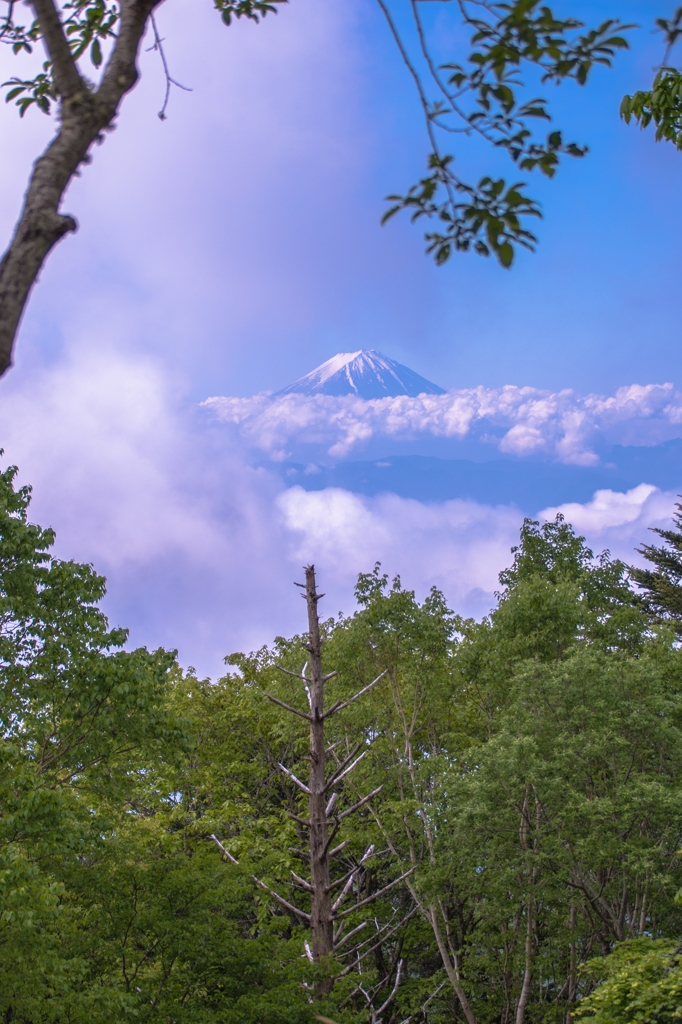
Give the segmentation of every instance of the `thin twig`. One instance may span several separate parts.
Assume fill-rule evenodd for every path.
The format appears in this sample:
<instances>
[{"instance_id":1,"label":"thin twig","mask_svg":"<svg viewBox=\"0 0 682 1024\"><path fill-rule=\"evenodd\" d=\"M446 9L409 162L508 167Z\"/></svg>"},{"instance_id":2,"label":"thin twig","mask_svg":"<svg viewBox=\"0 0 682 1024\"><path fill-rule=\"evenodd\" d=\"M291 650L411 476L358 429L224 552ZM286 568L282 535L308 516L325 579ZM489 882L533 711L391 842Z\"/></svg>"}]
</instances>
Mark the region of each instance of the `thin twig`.
<instances>
[{"instance_id":1,"label":"thin twig","mask_svg":"<svg viewBox=\"0 0 682 1024\"><path fill-rule=\"evenodd\" d=\"M184 91L188 92L193 91L190 87L186 87L171 77L163 45L163 41L159 34L154 14L152 13L150 18L154 36L154 45L149 49L158 51L161 59L166 81L165 95L163 105L158 114L159 119L165 120L169 99L171 86L174 85Z\"/></svg>"}]
</instances>

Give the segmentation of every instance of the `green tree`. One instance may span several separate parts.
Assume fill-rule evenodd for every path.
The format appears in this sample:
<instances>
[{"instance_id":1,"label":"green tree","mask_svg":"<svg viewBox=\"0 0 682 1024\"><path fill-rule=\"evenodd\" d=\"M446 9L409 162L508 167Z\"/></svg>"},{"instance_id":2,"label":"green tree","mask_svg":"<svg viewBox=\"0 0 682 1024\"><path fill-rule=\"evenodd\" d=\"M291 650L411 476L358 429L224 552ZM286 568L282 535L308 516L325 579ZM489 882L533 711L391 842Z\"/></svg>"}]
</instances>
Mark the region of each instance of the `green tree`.
<instances>
[{"instance_id":1,"label":"green tree","mask_svg":"<svg viewBox=\"0 0 682 1024\"><path fill-rule=\"evenodd\" d=\"M675 808L682 767L681 664L666 632L656 639L628 584L626 566L604 554L597 559L561 518L542 526L527 520L511 567L502 574L498 607L482 624L455 618L436 591L421 605L394 580L392 587L378 569L359 580L359 613L337 626L331 641L343 671L361 679L381 664L389 668L389 690L383 702L372 701L372 754L364 764L364 787L384 779L382 798L371 806L377 833L398 860L415 863L419 869L409 885L423 922L409 968L421 998L438 991L430 1010L445 1010L442 982L448 980L457 1003L449 1011L470 1021L560 1020L590 986L578 973L579 962L596 950L608 952L624 937L652 930L661 935L675 934L679 921L669 899L680 881L678 857L682 820ZM407 1011L415 994L406 989L401 1008Z\"/></svg>"},{"instance_id":2,"label":"green tree","mask_svg":"<svg viewBox=\"0 0 682 1024\"><path fill-rule=\"evenodd\" d=\"M682 972L679 943L672 940L642 938L622 943L605 959L588 962L585 973L601 982L594 992L582 1001L577 1013L580 1019L595 1024L665 1024L682 1019Z\"/></svg>"},{"instance_id":3,"label":"green tree","mask_svg":"<svg viewBox=\"0 0 682 1024\"><path fill-rule=\"evenodd\" d=\"M0 786L0 1010L7 1020L60 1019L108 1007L113 1012L122 1012L127 1003L123 992L100 987L89 973L87 961L70 944L79 934L81 908L72 904L64 880L64 869L80 859L109 827L107 804L124 800L142 750L150 765L179 734L165 708L168 675L174 656L164 651L121 651L127 632L110 629L97 604L104 592L104 581L89 566L55 559L49 553L54 534L28 523L29 488L14 489L15 468L0 475Z\"/></svg>"},{"instance_id":4,"label":"green tree","mask_svg":"<svg viewBox=\"0 0 682 1024\"><path fill-rule=\"evenodd\" d=\"M678 503L676 507L677 511L673 516L673 523L676 529L652 528L652 531L664 540L664 546L644 545L636 550L656 568L650 569L634 567L629 569L632 580L642 589L644 604L653 614L665 620L670 620L677 632L682 631L682 506Z\"/></svg>"},{"instance_id":5,"label":"green tree","mask_svg":"<svg viewBox=\"0 0 682 1024\"><path fill-rule=\"evenodd\" d=\"M210 779L230 769L223 758L201 773L201 751L216 729L216 688L180 673L172 651L123 650L127 631L110 628L98 605L106 584L89 566L54 558L49 551L55 535L28 522L29 488L14 489L14 468L0 475L0 991L0 1017L9 1024L120 1024L124 1019L192 1024L300 1024L311 1019L302 979L300 942L283 933L282 919L257 900L247 872L227 871L209 836L216 823L210 818Z\"/></svg>"}]
</instances>

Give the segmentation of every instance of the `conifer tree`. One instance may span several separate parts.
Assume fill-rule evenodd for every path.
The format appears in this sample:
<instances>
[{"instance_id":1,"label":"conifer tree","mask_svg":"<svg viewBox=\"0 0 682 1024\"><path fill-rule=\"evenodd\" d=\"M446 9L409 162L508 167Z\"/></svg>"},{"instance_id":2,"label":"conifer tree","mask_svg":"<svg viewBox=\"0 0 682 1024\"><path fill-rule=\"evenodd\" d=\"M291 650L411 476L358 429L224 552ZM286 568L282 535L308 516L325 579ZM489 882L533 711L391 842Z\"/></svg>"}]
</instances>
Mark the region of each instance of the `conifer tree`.
<instances>
[{"instance_id":1,"label":"conifer tree","mask_svg":"<svg viewBox=\"0 0 682 1024\"><path fill-rule=\"evenodd\" d=\"M677 633L682 633L682 504L677 502L673 520L675 529L652 528L652 531L664 540L664 546L644 545L636 550L655 567L652 569L630 568L631 579L644 591L642 598L649 611L658 617L672 620Z\"/></svg>"}]
</instances>

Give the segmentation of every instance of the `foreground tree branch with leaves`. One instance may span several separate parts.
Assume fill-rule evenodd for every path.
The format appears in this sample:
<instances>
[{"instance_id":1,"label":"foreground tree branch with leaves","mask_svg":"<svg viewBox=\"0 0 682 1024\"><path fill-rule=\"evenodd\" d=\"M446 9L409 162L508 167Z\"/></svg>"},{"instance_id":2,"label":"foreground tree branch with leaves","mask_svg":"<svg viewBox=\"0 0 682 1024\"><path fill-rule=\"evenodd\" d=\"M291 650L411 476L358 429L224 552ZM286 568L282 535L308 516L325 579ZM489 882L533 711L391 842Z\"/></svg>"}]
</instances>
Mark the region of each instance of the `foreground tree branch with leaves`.
<instances>
[{"instance_id":1,"label":"foreground tree branch with leaves","mask_svg":"<svg viewBox=\"0 0 682 1024\"><path fill-rule=\"evenodd\" d=\"M653 123L656 129L655 140L672 142L678 150L682 150L682 71L670 63L673 50L682 35L682 6L679 6L671 19L656 18L656 27L663 34L665 42L665 50L661 64L656 73L651 90L638 91L632 95L626 95L622 102L620 112L622 118L629 124L633 118L643 129Z\"/></svg>"},{"instance_id":2,"label":"foreground tree branch with leaves","mask_svg":"<svg viewBox=\"0 0 682 1024\"><path fill-rule=\"evenodd\" d=\"M401 29L388 0L378 0L403 60L415 84L425 120L430 148L427 176L405 194L387 197L393 204L384 216L384 222L403 209L409 211L413 221L423 218L435 221L438 228L426 234L427 252L441 265L455 252L472 250L482 256L494 254L503 267L511 267L517 246L532 250L537 239L527 226L527 218L541 217L540 205L523 191L524 182L508 183L502 178L482 177L476 185L467 182L456 170L454 157L445 151L455 136L468 137L505 151L520 171L538 170L550 179L555 174L562 156L583 157L588 149L574 142L565 142L561 130L553 130L543 139L535 135L534 124L552 121L547 100L530 94L523 77L539 78L541 86L571 81L583 87L596 66L610 67L617 52L629 46L623 33L634 27L612 18L583 33L584 24L574 17L560 18L538 0L514 0L510 3L486 3L479 0L447 0L451 15L448 27L455 36L461 27L470 33L470 51L465 61L439 61L439 36L444 24L440 10L435 16L423 0L409 0L407 28Z\"/></svg>"},{"instance_id":3,"label":"foreground tree branch with leaves","mask_svg":"<svg viewBox=\"0 0 682 1024\"><path fill-rule=\"evenodd\" d=\"M27 301L45 260L59 240L77 229L76 218L60 211L65 192L81 166L89 162L93 145L104 142L105 134L114 128L122 100L136 84L139 73L137 64L140 45L155 10L163 0L123 0L109 5L103 0L74 0L60 4L55 0L36 0L28 5L35 17L28 26L17 22L17 0L2 0L5 9L0 22L0 41L10 45L14 53L31 52L36 45L44 47L46 58L41 71L31 80L22 81L14 78L5 83L7 99L16 101L22 116L33 104L47 114L56 105L58 132L34 165L20 216L9 246L0 263L0 374L11 365L14 341ZM214 6L228 26L235 17L257 21L283 0L215 0ZM100 75L98 85L93 85L78 65L86 54Z\"/></svg>"},{"instance_id":4,"label":"foreground tree branch with leaves","mask_svg":"<svg viewBox=\"0 0 682 1024\"><path fill-rule=\"evenodd\" d=\"M449 142L457 137L505 152L520 171L554 176L562 157L583 157L587 151L582 144L564 140L562 131L554 128L543 138L532 127L551 120L549 103L525 83L529 80L552 85L571 81L583 87L596 67L610 67L616 54L628 45L624 33L632 27L612 18L589 30L575 17L559 17L537 0L490 3L479 0L448 0L435 6L422 0L404 0L405 11L386 0L377 0L399 53L415 85L424 116L430 150L426 177L403 194L392 195L384 222L405 209L413 219L433 222L436 226L426 234L427 250L442 265L455 251L494 255L503 267L510 267L519 247L533 250L537 239L529 226L542 214L538 201L525 191L525 184L488 173L473 184L457 170ZM164 119L172 78L153 16L163 0L49 0L0 0L0 40L19 56L43 49L45 58L32 78L13 76L3 84L7 101L15 103L22 117L33 108L56 116L56 136L34 164L18 223L0 264L0 375L8 369L23 314L43 264L58 241L77 229L76 218L60 209L68 186L115 125L124 99L139 78L139 47L149 28L163 64L167 92L160 115ZM681 30L682 8L671 19L657 21L666 38L666 53L652 90L624 98L621 114L627 121L634 117L643 127L654 121L659 139L680 142L680 73L667 63ZM257 22L286 0L212 0L214 8L228 27L237 18ZM468 34L470 51L442 60L438 31L434 27L434 9L450 18L455 35ZM99 75L97 83L91 82L82 66L86 59ZM34 16L24 24L26 7Z\"/></svg>"}]
</instances>

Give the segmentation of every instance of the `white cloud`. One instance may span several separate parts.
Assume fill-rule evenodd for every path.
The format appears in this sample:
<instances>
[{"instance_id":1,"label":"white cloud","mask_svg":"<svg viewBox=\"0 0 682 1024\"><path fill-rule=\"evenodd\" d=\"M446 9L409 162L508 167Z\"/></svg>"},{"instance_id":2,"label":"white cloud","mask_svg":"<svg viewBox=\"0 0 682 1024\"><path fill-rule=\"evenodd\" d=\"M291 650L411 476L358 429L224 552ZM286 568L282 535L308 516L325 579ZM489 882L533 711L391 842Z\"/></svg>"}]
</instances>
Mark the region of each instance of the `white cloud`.
<instances>
[{"instance_id":1,"label":"white cloud","mask_svg":"<svg viewBox=\"0 0 682 1024\"><path fill-rule=\"evenodd\" d=\"M351 396L345 397L289 395L274 400L264 393L253 398L210 397L203 404L222 422L234 426L244 443L277 459L287 458L295 445L323 446L332 458L342 459L361 450L373 438L409 440L424 436L461 440L469 436L497 444L501 452L519 455L542 454L566 464L593 465L600 461L592 447L598 439L628 444L634 431L639 444L654 443L679 435L682 418L682 397L671 384L621 387L613 396L579 395L570 389L554 393L527 387L506 386L498 389L475 388L449 391L446 395L388 398L367 401Z\"/></svg>"},{"instance_id":2,"label":"white cloud","mask_svg":"<svg viewBox=\"0 0 682 1024\"><path fill-rule=\"evenodd\" d=\"M520 517L517 509L501 506L496 508L460 500L428 505L388 493L371 499L335 487L311 493L295 486L278 495L277 504L290 537L292 558L319 563L339 583L352 584L359 572L366 571L378 560L387 572L401 574L405 584L423 594L433 585L440 587L458 610L472 614L487 610L494 602L493 596L499 571L509 560L509 549L518 537Z\"/></svg>"},{"instance_id":3,"label":"white cloud","mask_svg":"<svg viewBox=\"0 0 682 1024\"><path fill-rule=\"evenodd\" d=\"M586 503L569 503L545 509L539 513L539 518L546 521L552 519L560 512L572 524L576 531L584 535L595 550L607 548L615 555L630 563L641 561L635 553L635 548L646 541L646 531L651 527L669 525L677 497L673 492L665 492L649 484L643 483L624 493L606 489L595 492L593 499Z\"/></svg>"}]
</instances>

